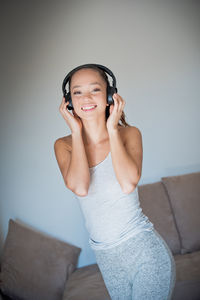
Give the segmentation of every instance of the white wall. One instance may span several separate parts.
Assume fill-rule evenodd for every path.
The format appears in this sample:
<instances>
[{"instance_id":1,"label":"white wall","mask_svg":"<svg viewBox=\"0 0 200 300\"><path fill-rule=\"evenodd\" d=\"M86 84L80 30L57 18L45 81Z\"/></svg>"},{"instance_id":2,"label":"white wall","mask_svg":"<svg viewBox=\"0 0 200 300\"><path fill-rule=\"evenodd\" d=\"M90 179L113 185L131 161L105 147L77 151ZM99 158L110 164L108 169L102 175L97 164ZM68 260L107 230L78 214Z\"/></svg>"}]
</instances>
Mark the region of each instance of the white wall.
<instances>
[{"instance_id":1,"label":"white wall","mask_svg":"<svg viewBox=\"0 0 200 300\"><path fill-rule=\"evenodd\" d=\"M200 51L199 23L200 11L199 1L190 0L158 1L154 0L142 1L87 0L59 1L1 1L1 49L2 53L1 100L1 170L0 227L1 249L7 233L9 218L18 219L44 232L83 248L79 258L78 267L96 262L94 254L88 243L88 234L85 228L83 216L78 204L73 195L65 186L55 158L53 146L57 138L71 133L59 111L62 96L61 85L65 76L72 68L85 63L97 63L105 65L113 71L117 80L118 93L126 100L125 112L128 122L141 130L143 138L143 171L139 185L159 181L162 176L168 176L200 171L199 117L200 105L199 99Z\"/></svg>"}]
</instances>

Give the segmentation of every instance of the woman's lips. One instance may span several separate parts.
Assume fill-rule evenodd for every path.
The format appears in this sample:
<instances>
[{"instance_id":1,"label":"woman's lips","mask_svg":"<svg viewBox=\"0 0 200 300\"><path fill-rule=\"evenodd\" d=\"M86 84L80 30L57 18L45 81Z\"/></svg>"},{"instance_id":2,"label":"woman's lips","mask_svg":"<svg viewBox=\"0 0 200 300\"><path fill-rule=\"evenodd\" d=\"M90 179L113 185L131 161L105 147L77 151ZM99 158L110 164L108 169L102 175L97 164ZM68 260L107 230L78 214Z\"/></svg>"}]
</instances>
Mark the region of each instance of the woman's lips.
<instances>
[{"instance_id":1,"label":"woman's lips","mask_svg":"<svg viewBox=\"0 0 200 300\"><path fill-rule=\"evenodd\" d=\"M82 110L86 112L94 110L97 106L98 105L86 105L88 106L84 105L86 106L81 107Z\"/></svg>"}]
</instances>

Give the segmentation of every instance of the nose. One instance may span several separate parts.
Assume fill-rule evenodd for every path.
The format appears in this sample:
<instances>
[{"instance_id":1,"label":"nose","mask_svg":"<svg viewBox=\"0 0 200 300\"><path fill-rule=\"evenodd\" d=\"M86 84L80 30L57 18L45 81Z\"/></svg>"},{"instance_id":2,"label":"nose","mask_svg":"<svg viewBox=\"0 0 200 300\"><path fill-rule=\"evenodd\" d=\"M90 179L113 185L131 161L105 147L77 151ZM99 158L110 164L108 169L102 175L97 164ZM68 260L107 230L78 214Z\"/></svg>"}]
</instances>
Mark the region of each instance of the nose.
<instances>
[{"instance_id":1,"label":"nose","mask_svg":"<svg viewBox=\"0 0 200 300\"><path fill-rule=\"evenodd\" d=\"M91 99L91 96L89 92L85 92L87 93L83 93L83 98L82 96L83 100L86 99Z\"/></svg>"}]
</instances>

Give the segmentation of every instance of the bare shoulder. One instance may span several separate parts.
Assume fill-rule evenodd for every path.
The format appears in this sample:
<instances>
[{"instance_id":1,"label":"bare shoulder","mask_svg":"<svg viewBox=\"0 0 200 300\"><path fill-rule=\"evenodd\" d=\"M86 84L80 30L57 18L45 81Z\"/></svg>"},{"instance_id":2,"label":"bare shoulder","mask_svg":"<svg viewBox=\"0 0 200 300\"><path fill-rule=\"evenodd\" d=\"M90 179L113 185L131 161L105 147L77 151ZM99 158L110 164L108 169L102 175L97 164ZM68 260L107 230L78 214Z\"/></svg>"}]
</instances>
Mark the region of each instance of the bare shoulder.
<instances>
[{"instance_id":1,"label":"bare shoulder","mask_svg":"<svg viewBox=\"0 0 200 300\"><path fill-rule=\"evenodd\" d=\"M69 151L71 151L72 147L72 136L70 133L70 135L58 138L54 143L54 147L56 147L60 145L64 146Z\"/></svg>"},{"instance_id":2,"label":"bare shoulder","mask_svg":"<svg viewBox=\"0 0 200 300\"><path fill-rule=\"evenodd\" d=\"M126 127L120 127L119 130L121 134L121 136L124 142L125 143L131 139L135 138L133 137L138 138L138 136L141 140L142 136L141 132L138 127L132 126L128 126Z\"/></svg>"}]
</instances>

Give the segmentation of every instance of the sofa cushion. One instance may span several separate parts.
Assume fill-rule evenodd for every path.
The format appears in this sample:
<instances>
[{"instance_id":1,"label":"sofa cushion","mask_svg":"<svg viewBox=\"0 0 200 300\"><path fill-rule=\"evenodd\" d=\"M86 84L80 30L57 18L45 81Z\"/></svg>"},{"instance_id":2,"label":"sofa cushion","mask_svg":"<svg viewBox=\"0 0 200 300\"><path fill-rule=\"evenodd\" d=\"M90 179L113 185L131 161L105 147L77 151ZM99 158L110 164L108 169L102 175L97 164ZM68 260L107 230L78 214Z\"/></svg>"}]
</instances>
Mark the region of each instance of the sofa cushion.
<instances>
[{"instance_id":1,"label":"sofa cushion","mask_svg":"<svg viewBox=\"0 0 200 300\"><path fill-rule=\"evenodd\" d=\"M8 232L4 245L1 263L0 284L0 288L4 294L15 299L22 299L33 300L37 299L60 300L63 294L66 281L71 273L75 270L81 249L77 247L32 229L11 219L10 218Z\"/></svg>"},{"instance_id":2,"label":"sofa cushion","mask_svg":"<svg viewBox=\"0 0 200 300\"><path fill-rule=\"evenodd\" d=\"M97 264L93 264L91 265L86 266L76 269L76 270L69 278L66 284L65 289L62 300L86 300L84 299L91 300L109 300L111 299L109 295L103 280L101 273Z\"/></svg>"},{"instance_id":3,"label":"sofa cushion","mask_svg":"<svg viewBox=\"0 0 200 300\"><path fill-rule=\"evenodd\" d=\"M164 184L168 193L171 204L176 221L178 229L181 239L181 254L200 250L200 172L196 172L198 173L193 173L180 175L176 176L162 177L162 181Z\"/></svg>"},{"instance_id":4,"label":"sofa cushion","mask_svg":"<svg viewBox=\"0 0 200 300\"><path fill-rule=\"evenodd\" d=\"M192 281L199 280L200 282L200 251L196 251L192 253L174 255L174 259L176 264L176 279L177 281L181 281L194 280Z\"/></svg>"},{"instance_id":5,"label":"sofa cushion","mask_svg":"<svg viewBox=\"0 0 200 300\"><path fill-rule=\"evenodd\" d=\"M178 255L175 255L174 257L176 265L176 281L175 288L173 294L172 300L181 300L196 299L200 299L200 251L196 251L196 252Z\"/></svg>"},{"instance_id":6,"label":"sofa cushion","mask_svg":"<svg viewBox=\"0 0 200 300\"><path fill-rule=\"evenodd\" d=\"M145 184L138 186L138 190L141 207L145 215L147 215L149 219L154 225L155 228L158 232L164 239L170 248L173 254L177 254L180 253L180 242L173 215L171 209L170 205L169 200L162 182L157 182L155 183Z\"/></svg>"}]
</instances>

